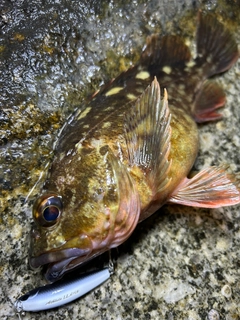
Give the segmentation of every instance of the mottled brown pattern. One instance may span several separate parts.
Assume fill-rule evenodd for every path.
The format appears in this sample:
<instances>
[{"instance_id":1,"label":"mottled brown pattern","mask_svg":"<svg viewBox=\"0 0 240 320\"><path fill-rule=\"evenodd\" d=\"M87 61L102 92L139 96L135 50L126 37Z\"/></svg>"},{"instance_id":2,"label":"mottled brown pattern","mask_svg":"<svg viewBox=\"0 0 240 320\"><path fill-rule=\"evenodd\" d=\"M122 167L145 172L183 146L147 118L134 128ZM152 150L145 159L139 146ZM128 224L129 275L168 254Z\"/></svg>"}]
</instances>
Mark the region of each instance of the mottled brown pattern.
<instances>
[{"instance_id":1,"label":"mottled brown pattern","mask_svg":"<svg viewBox=\"0 0 240 320\"><path fill-rule=\"evenodd\" d=\"M206 48L203 59L202 42L199 38L202 34L203 23L212 28L208 36L212 39L218 32L219 27L225 33L224 40L229 34L211 15L204 19L199 14L198 43L200 56L191 60L190 52L183 40L175 36L167 36L160 38L154 36L148 39L147 46L138 65L123 73L105 87L88 102L85 107L75 113L67 122L62 131L56 146L55 157L47 180L44 186L44 192L53 192L62 197L63 210L55 225L49 228L42 227L37 218L34 228L39 237L32 237L32 247L30 262L34 267L52 262L48 270L47 277L52 281L61 276L64 272L101 253L120 244L128 238L138 222L146 218L168 201L177 202L176 197L171 198L184 183L196 159L199 141L195 120L206 121L220 118L214 109L222 105L222 90L215 86L215 99L204 111L200 94L209 97L204 80L209 76L207 66L211 66L211 75L228 68L238 58L237 46L230 36L225 54L219 56L217 49L212 50L211 44ZM230 179L227 192L230 184L236 194L240 192ZM160 99L159 81L161 85L162 95L165 88L164 99ZM221 199L217 191L213 190L214 197ZM200 203L194 205L204 206L204 199L200 199ZM223 60L218 64L212 63L219 58ZM180 201L187 203L187 198ZM133 97L139 97L134 102ZM60 264L63 260L64 267Z\"/></svg>"}]
</instances>

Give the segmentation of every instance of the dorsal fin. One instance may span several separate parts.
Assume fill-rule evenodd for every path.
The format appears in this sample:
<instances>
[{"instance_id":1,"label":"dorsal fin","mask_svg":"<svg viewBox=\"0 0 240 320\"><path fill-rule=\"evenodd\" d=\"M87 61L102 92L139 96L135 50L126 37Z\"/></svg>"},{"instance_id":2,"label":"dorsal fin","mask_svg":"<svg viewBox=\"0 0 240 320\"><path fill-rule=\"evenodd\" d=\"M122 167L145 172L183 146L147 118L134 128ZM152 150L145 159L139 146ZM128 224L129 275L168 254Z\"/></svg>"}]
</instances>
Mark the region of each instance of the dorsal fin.
<instances>
[{"instance_id":1,"label":"dorsal fin","mask_svg":"<svg viewBox=\"0 0 240 320\"><path fill-rule=\"evenodd\" d=\"M158 192L169 183L168 173L171 163L168 159L170 148L171 129L170 124L171 115L168 107L167 92L165 91L163 100L160 99L160 85L155 77L152 83L138 99L129 113L125 116L125 135L128 149L129 161L130 166L139 166L145 172L148 183L154 194Z\"/></svg>"},{"instance_id":2,"label":"dorsal fin","mask_svg":"<svg viewBox=\"0 0 240 320\"><path fill-rule=\"evenodd\" d=\"M153 36L148 36L146 42L146 47L142 54L141 59L141 63L144 64L151 65L155 64L159 66L174 66L174 65L188 62L191 58L190 48L185 44L183 39L178 36L172 35L168 35L161 37L156 34L151 35Z\"/></svg>"}]
</instances>

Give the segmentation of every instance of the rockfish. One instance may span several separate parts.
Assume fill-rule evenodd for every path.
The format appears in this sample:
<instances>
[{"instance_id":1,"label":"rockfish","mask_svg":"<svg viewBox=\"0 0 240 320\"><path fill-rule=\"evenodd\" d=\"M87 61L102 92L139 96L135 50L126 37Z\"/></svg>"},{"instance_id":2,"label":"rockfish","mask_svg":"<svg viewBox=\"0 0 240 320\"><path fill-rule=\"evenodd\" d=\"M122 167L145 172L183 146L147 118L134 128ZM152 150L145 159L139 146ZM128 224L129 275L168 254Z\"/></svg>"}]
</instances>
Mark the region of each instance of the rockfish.
<instances>
[{"instance_id":1,"label":"rockfish","mask_svg":"<svg viewBox=\"0 0 240 320\"><path fill-rule=\"evenodd\" d=\"M228 70L239 57L238 48L229 31L210 14L204 15L199 12L197 32L197 57L193 60L189 48L180 37L173 35L160 36L155 34L147 38L147 43L138 64L120 75L103 88L67 121L62 130L55 148L55 155L43 188L43 193L36 201L33 208L34 225L31 234L30 265L34 268L47 264L46 278L51 282L60 278L66 272L102 253L121 244L131 235L137 224L147 218L167 202L197 207L216 208L240 203L240 180L236 175L227 173L225 168L215 166L204 169L190 178L190 173L198 153L199 143L198 131L196 122L205 122L220 119L221 115L215 110L225 104L225 95L220 86L208 78L214 75Z\"/></svg>"}]
</instances>

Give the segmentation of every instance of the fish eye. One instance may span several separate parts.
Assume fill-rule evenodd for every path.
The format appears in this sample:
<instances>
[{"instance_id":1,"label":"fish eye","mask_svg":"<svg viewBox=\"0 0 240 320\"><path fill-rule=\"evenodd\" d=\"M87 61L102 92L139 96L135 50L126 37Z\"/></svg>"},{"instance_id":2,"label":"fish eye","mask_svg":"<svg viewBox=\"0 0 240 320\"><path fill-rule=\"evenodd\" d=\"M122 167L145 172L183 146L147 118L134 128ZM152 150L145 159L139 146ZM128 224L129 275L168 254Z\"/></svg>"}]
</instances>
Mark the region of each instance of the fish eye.
<instances>
[{"instance_id":1,"label":"fish eye","mask_svg":"<svg viewBox=\"0 0 240 320\"><path fill-rule=\"evenodd\" d=\"M33 217L37 224L38 224L44 227L49 227L55 225L59 219L61 215L63 207L61 197L56 194L52 193L48 193L50 194L45 194L38 198L35 203L33 207Z\"/></svg>"}]
</instances>

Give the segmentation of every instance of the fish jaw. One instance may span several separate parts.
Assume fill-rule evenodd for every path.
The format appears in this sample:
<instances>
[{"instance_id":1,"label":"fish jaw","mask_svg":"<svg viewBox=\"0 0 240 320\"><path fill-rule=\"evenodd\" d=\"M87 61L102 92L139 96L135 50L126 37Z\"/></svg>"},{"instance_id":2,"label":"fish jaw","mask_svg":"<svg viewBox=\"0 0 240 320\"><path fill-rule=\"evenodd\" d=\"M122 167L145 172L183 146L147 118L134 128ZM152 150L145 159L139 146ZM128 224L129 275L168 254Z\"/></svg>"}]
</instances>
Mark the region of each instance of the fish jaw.
<instances>
[{"instance_id":1,"label":"fish jaw","mask_svg":"<svg viewBox=\"0 0 240 320\"><path fill-rule=\"evenodd\" d=\"M38 268L43 266L47 266L45 277L49 282L53 282L59 279L67 272L75 268L80 264L97 254L93 252L93 245L90 238L85 236L86 237L77 237L68 241L62 246L54 250L49 250L45 252L41 253L41 251L32 251L29 257L29 263L32 269ZM32 231L31 244L31 248L36 247L36 236L40 240L42 239L33 227Z\"/></svg>"},{"instance_id":2,"label":"fish jaw","mask_svg":"<svg viewBox=\"0 0 240 320\"><path fill-rule=\"evenodd\" d=\"M80 256L84 257L88 255L92 252L92 243L88 236L79 236L67 241L64 239L62 246L59 243L57 248L57 238L55 244L55 249L45 248L46 242L45 243L46 236L44 232L35 225L31 231L31 240L29 261L30 265L33 269L48 264L53 264L53 263L65 260L73 259Z\"/></svg>"},{"instance_id":3,"label":"fish jaw","mask_svg":"<svg viewBox=\"0 0 240 320\"><path fill-rule=\"evenodd\" d=\"M127 169L114 155L107 146L100 151L94 150L87 152L83 149L81 155L72 159L72 170L75 171L75 166L79 167L79 160L82 165L82 170L76 180L77 186L72 184L62 183L57 178L62 169L67 167L59 161L57 166L53 165L52 180L48 183L55 192L47 192L37 200L33 210L33 215L35 223L32 229L29 261L31 267L36 268L45 265L49 266L45 277L51 282L61 278L63 274L109 249L118 246L128 238L138 223L141 208L139 196L133 180ZM74 189L81 193L78 199L72 191ZM59 208L59 214L54 225L55 215ZM87 189L83 179L87 179L88 185ZM84 168L86 163L88 170ZM61 199L62 205L58 205ZM83 162L84 154L86 158ZM68 171L68 175L73 174Z\"/></svg>"}]
</instances>

